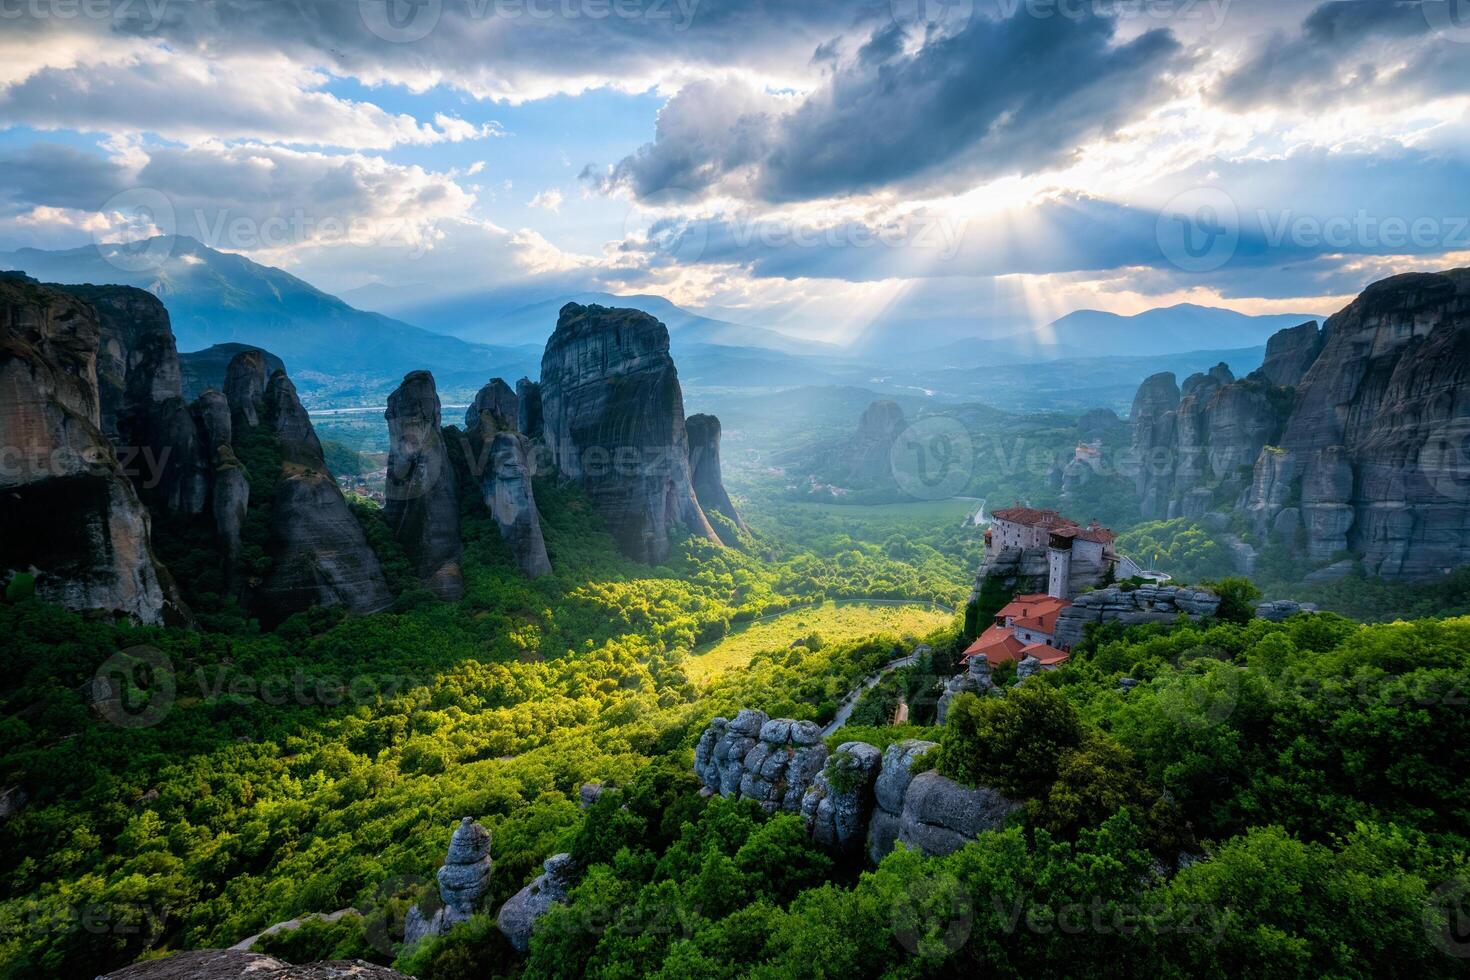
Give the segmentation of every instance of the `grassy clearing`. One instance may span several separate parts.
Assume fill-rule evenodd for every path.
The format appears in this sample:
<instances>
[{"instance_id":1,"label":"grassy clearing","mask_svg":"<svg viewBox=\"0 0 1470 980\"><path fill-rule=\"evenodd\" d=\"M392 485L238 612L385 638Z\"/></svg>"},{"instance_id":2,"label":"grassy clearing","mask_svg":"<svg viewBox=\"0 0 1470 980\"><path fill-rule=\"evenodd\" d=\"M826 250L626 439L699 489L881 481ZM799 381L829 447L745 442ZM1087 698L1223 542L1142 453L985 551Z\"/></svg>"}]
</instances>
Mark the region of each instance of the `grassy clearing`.
<instances>
[{"instance_id":1,"label":"grassy clearing","mask_svg":"<svg viewBox=\"0 0 1470 980\"><path fill-rule=\"evenodd\" d=\"M703 684L730 670L745 666L757 652L787 648L798 639L818 633L825 644L840 643L875 634L920 637L951 622L954 617L950 612L923 604L889 604L856 601L825 604L819 607L797 610L739 627L712 646L697 649L685 664L686 673L695 684Z\"/></svg>"}]
</instances>

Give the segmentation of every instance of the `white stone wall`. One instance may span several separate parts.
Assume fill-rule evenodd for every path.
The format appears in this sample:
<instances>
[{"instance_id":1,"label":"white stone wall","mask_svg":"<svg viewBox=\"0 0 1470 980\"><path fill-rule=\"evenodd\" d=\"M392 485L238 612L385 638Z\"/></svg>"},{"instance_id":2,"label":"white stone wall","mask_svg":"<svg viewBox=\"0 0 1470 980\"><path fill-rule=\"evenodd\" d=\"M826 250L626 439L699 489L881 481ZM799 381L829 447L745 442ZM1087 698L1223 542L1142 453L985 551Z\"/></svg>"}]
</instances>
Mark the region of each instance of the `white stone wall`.
<instances>
[{"instance_id":1,"label":"white stone wall","mask_svg":"<svg viewBox=\"0 0 1470 980\"><path fill-rule=\"evenodd\" d=\"M1048 555L1049 570L1048 589L1048 595L1060 598L1070 598L1069 585L1071 570L1071 551L1062 549L1050 549Z\"/></svg>"}]
</instances>

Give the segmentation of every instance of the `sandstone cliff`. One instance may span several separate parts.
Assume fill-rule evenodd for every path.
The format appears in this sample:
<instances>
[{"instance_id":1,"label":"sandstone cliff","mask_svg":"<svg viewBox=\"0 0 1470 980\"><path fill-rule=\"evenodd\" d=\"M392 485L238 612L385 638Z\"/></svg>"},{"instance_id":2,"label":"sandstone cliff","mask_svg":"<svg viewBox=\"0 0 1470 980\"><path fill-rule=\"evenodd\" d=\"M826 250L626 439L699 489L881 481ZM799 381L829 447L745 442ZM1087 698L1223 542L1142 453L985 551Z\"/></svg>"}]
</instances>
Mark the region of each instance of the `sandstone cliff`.
<instances>
[{"instance_id":1,"label":"sandstone cliff","mask_svg":"<svg viewBox=\"0 0 1470 980\"><path fill-rule=\"evenodd\" d=\"M538 440L543 437L543 413L541 388L540 384L523 377L517 384L516 391L519 408L519 431L529 439Z\"/></svg>"},{"instance_id":2,"label":"sandstone cliff","mask_svg":"<svg viewBox=\"0 0 1470 980\"><path fill-rule=\"evenodd\" d=\"M393 602L378 561L323 460L321 447L294 387L284 372L277 371L270 379L260 403L259 420L273 432L282 462L279 482L271 506L270 572L254 592L252 606L265 622L272 623L316 605L341 606L355 614L380 611ZM245 415L246 406L254 403L253 383L235 389L244 402L230 401L237 418ZM245 376L247 365L231 363L231 373ZM249 353L239 355L238 360L251 358Z\"/></svg>"},{"instance_id":3,"label":"sandstone cliff","mask_svg":"<svg viewBox=\"0 0 1470 980\"><path fill-rule=\"evenodd\" d=\"M745 529L745 525L729 497L723 483L720 454L721 426L719 419L712 415L701 414L688 417L685 423L688 437L691 478L697 499L706 512L716 512L734 522L738 528Z\"/></svg>"},{"instance_id":4,"label":"sandstone cliff","mask_svg":"<svg viewBox=\"0 0 1470 980\"><path fill-rule=\"evenodd\" d=\"M541 389L545 440L561 476L580 485L608 525L621 550L635 560L656 564L668 558L675 526L681 524L696 534L720 543L698 503L691 481L683 400L665 326L644 312L566 304L542 360Z\"/></svg>"},{"instance_id":5,"label":"sandstone cliff","mask_svg":"<svg viewBox=\"0 0 1470 980\"><path fill-rule=\"evenodd\" d=\"M150 517L102 431L97 362L102 331L96 309L66 293L20 277L0 277L0 449L6 456L0 463L0 578L20 572L33 574L38 596L76 610L100 609L125 614L147 624L163 622L166 613L183 615L152 552Z\"/></svg>"},{"instance_id":6,"label":"sandstone cliff","mask_svg":"<svg viewBox=\"0 0 1470 980\"><path fill-rule=\"evenodd\" d=\"M481 499L495 521L522 572L531 577L539 577L552 573L534 493L535 464L530 440L516 429L525 414L518 397L501 378L495 378L480 391L466 415L465 456L471 471L465 475L477 482Z\"/></svg>"},{"instance_id":7,"label":"sandstone cliff","mask_svg":"<svg viewBox=\"0 0 1470 980\"><path fill-rule=\"evenodd\" d=\"M389 397L385 416L389 431L389 452L385 491L385 518L415 566L421 582L443 599L456 600L464 593L460 563L462 551L457 490L441 426L441 405L432 375L425 371L411 372Z\"/></svg>"},{"instance_id":8,"label":"sandstone cliff","mask_svg":"<svg viewBox=\"0 0 1470 980\"><path fill-rule=\"evenodd\" d=\"M1300 531L1306 556L1320 564L1342 550L1360 557L1366 571L1388 577L1426 578L1470 563L1470 269L1435 274L1409 274L1378 282L1325 324L1321 351L1299 384L1295 406L1276 450L1260 457L1247 504L1259 534L1275 528L1282 512L1299 499Z\"/></svg>"},{"instance_id":9,"label":"sandstone cliff","mask_svg":"<svg viewBox=\"0 0 1470 980\"><path fill-rule=\"evenodd\" d=\"M867 487L891 484L894 478L891 456L894 445L907 424L901 407L894 401L880 400L872 403L865 411L860 421L858 430L848 450L848 485L855 487Z\"/></svg>"}]
</instances>

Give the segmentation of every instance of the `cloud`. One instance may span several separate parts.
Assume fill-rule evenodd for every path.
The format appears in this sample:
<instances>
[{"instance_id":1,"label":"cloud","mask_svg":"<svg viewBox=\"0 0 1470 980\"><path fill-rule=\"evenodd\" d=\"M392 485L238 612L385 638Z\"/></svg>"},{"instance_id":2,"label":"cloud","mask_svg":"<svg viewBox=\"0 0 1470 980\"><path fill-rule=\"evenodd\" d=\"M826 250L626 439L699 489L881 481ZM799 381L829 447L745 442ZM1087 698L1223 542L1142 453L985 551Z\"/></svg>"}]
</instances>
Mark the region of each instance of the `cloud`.
<instances>
[{"instance_id":1,"label":"cloud","mask_svg":"<svg viewBox=\"0 0 1470 980\"><path fill-rule=\"evenodd\" d=\"M621 186L644 198L671 191L700 193L717 190L777 203L896 190L955 190L1003 174L1036 172L1074 160L1085 143L1109 135L1170 91L1170 72L1181 63L1181 47L1166 30L1150 30L1123 44L1115 41L1113 20L1084 14L1074 18L1041 19L1019 10L1008 19L974 18L954 33L928 32L917 48L900 23L882 27L820 87L796 103L737 82L699 82L680 90L661 111L655 140L619 162L599 183L604 190Z\"/></svg>"},{"instance_id":2,"label":"cloud","mask_svg":"<svg viewBox=\"0 0 1470 980\"><path fill-rule=\"evenodd\" d=\"M1317 6L1301 23L1295 34L1277 31L1255 46L1241 63L1220 77L1212 92L1220 102L1237 110L1272 105L1323 107L1330 104L1363 102L1391 98L1401 104L1405 98L1433 98L1470 92L1470 64L1463 38L1449 36L1448 21L1436 21L1437 12L1448 9L1444 0L1337 0Z\"/></svg>"},{"instance_id":3,"label":"cloud","mask_svg":"<svg viewBox=\"0 0 1470 980\"><path fill-rule=\"evenodd\" d=\"M543 209L555 213L559 213L563 200L563 193L555 187L538 192L528 203L528 207Z\"/></svg>"}]
</instances>

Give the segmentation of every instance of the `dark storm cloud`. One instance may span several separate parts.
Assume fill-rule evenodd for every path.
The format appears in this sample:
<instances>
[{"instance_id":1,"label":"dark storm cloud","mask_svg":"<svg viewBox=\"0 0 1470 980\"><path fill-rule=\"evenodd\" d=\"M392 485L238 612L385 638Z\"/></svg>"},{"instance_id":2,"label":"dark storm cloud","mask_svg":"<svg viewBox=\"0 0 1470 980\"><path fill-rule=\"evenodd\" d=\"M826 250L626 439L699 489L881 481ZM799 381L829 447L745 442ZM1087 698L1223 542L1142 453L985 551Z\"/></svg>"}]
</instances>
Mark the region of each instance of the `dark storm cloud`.
<instances>
[{"instance_id":1,"label":"dark storm cloud","mask_svg":"<svg viewBox=\"0 0 1470 980\"><path fill-rule=\"evenodd\" d=\"M1295 33L1277 32L1259 44L1244 62L1221 78L1215 90L1218 99L1235 109L1261 105L1365 99L1377 88L1400 99L1408 94L1431 97L1470 90L1470 48L1452 31L1445 0L1340 0L1315 7Z\"/></svg>"},{"instance_id":2,"label":"dark storm cloud","mask_svg":"<svg viewBox=\"0 0 1470 980\"><path fill-rule=\"evenodd\" d=\"M33 144L0 157L0 193L22 207L45 206L86 210L94 210L127 185L124 174L116 164L94 152L87 152L68 146L45 142Z\"/></svg>"}]
</instances>

